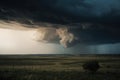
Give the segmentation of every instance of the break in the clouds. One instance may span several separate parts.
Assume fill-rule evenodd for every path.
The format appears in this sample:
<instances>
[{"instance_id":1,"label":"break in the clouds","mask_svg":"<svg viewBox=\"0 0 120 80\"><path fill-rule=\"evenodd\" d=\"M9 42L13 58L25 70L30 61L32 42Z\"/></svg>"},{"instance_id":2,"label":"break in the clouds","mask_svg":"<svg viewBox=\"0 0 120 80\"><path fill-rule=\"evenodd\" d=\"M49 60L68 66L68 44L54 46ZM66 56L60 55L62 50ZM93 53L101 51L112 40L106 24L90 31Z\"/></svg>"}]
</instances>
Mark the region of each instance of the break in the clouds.
<instances>
[{"instance_id":1,"label":"break in the clouds","mask_svg":"<svg viewBox=\"0 0 120 80\"><path fill-rule=\"evenodd\" d=\"M64 25L59 25L59 26L58 28L50 27L52 25L49 25L49 27L40 26L38 25L34 25L34 26L33 28L29 28L27 27L32 25L29 25L22 24L15 22L11 22L7 23L7 22L0 21L0 28L8 29L17 30L27 31L32 30L34 31L33 36L32 35L31 40L33 37L33 40L35 40L39 42L48 43L60 44L67 48L69 44L70 44L76 40L77 40L77 36L76 38L75 35L73 33L69 32L69 28L65 27L66 26L62 27Z\"/></svg>"}]
</instances>

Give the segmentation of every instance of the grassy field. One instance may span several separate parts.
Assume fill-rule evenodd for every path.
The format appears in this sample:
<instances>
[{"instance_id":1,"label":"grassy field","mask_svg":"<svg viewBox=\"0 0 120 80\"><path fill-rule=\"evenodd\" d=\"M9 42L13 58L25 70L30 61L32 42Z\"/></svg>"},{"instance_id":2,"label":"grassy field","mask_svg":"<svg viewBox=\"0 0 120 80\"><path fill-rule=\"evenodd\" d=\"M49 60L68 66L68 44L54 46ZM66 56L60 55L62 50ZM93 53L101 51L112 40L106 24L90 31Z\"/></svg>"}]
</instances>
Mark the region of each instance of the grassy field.
<instances>
[{"instance_id":1,"label":"grassy field","mask_svg":"<svg viewBox=\"0 0 120 80\"><path fill-rule=\"evenodd\" d=\"M120 55L17 55L19 56L13 55L1 55L0 58L0 80L120 80ZM96 60L99 62L100 66L100 68L96 73L92 74L84 71L82 67L82 66L86 61L90 61L91 60Z\"/></svg>"}]
</instances>

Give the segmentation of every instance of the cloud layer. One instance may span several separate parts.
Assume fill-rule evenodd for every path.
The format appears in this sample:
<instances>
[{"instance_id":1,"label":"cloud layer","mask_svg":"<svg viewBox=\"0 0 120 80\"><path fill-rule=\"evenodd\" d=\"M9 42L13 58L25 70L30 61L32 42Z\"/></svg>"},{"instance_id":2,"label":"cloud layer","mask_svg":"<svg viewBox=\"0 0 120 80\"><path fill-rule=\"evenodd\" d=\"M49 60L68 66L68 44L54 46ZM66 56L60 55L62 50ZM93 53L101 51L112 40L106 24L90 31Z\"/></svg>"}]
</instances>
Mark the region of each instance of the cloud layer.
<instances>
[{"instance_id":1,"label":"cloud layer","mask_svg":"<svg viewBox=\"0 0 120 80\"><path fill-rule=\"evenodd\" d=\"M83 0L49 0L16 0L1 0L0 3L0 19L5 20L16 20L23 23L32 24L32 22L44 22L64 24L83 22L101 23L101 24L105 23L110 24L119 24L120 18L120 1L118 0Z\"/></svg>"}]
</instances>

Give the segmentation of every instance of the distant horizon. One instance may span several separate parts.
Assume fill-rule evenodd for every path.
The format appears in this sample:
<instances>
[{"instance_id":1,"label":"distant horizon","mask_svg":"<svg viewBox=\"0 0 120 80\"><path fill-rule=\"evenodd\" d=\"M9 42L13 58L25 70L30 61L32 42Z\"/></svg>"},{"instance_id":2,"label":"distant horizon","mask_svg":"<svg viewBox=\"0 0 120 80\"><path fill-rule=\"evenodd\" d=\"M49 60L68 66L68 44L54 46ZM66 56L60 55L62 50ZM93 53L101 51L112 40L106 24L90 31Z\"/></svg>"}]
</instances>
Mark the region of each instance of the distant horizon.
<instances>
[{"instance_id":1,"label":"distant horizon","mask_svg":"<svg viewBox=\"0 0 120 80\"><path fill-rule=\"evenodd\" d=\"M33 54L35 53L31 54L27 53L29 54L26 53L22 53L16 54L17 53L13 54L12 53L10 54L0 54L1 55L120 55L120 53L109 53L111 54L105 53L100 53L102 54L98 53L100 54L96 53L98 54L94 53L84 53L78 54L72 53L74 54L70 53L72 54L68 53L64 54L63 52L63 54L61 53L57 54L55 53L43 54L45 53L41 54L37 53L39 54Z\"/></svg>"}]
</instances>

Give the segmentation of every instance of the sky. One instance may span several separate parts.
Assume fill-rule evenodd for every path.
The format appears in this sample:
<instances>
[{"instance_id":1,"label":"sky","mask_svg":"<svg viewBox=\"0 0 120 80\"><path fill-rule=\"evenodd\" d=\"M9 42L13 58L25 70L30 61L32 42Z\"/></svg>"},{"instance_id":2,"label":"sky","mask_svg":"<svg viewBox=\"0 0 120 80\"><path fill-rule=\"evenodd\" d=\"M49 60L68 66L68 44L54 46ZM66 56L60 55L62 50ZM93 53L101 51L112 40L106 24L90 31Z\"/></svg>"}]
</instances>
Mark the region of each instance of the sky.
<instances>
[{"instance_id":1,"label":"sky","mask_svg":"<svg viewBox=\"0 0 120 80\"><path fill-rule=\"evenodd\" d=\"M0 0L0 54L119 54L120 52L120 1L118 0L16 0Z\"/></svg>"}]
</instances>

